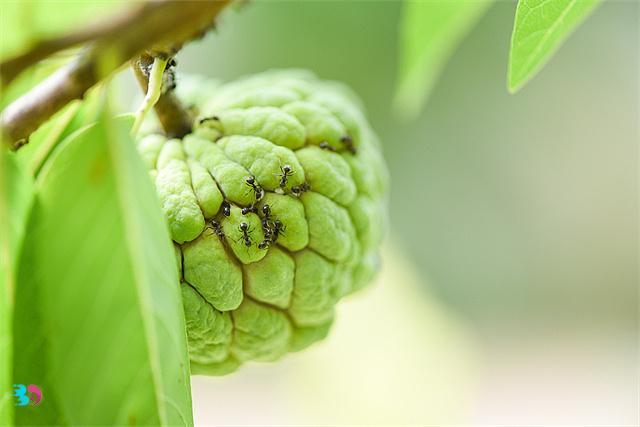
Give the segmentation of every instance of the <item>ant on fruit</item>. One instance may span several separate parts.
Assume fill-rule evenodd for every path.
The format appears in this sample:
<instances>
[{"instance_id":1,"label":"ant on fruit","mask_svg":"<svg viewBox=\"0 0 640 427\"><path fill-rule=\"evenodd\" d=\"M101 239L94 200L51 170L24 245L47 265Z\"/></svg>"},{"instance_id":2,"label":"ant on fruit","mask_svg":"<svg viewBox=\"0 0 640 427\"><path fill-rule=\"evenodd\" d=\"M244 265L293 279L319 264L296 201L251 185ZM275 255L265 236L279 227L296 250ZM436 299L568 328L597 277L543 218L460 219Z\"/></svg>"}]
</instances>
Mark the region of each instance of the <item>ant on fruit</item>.
<instances>
[{"instance_id":1,"label":"ant on fruit","mask_svg":"<svg viewBox=\"0 0 640 427\"><path fill-rule=\"evenodd\" d=\"M256 201L257 201L261 200L264 195L264 191L260 185L256 183L255 177L253 176L248 176L250 177L245 177L245 185L246 185L251 188L247 191L249 192L253 190L255 197Z\"/></svg>"},{"instance_id":2,"label":"ant on fruit","mask_svg":"<svg viewBox=\"0 0 640 427\"><path fill-rule=\"evenodd\" d=\"M252 244L252 240L250 236L251 232L253 231L251 227L245 222L243 222L239 224L238 230L242 232L242 236L241 236L235 241L238 241L243 240L246 247L250 247Z\"/></svg>"},{"instance_id":3,"label":"ant on fruit","mask_svg":"<svg viewBox=\"0 0 640 427\"><path fill-rule=\"evenodd\" d=\"M271 243L275 243L277 240L280 234L284 235L285 234L286 226L279 220L275 220L273 223L274 226L273 231L273 237L272 235Z\"/></svg>"},{"instance_id":4,"label":"ant on fruit","mask_svg":"<svg viewBox=\"0 0 640 427\"><path fill-rule=\"evenodd\" d=\"M222 206L222 210L223 214L225 217L229 217L230 215L230 211L231 207L228 201L223 201Z\"/></svg>"},{"instance_id":5,"label":"ant on fruit","mask_svg":"<svg viewBox=\"0 0 640 427\"><path fill-rule=\"evenodd\" d=\"M251 205L247 207L243 207L241 211L242 215L246 215L249 213L257 213L257 208L254 206L256 205Z\"/></svg>"},{"instance_id":6,"label":"ant on fruit","mask_svg":"<svg viewBox=\"0 0 640 427\"><path fill-rule=\"evenodd\" d=\"M319 145L319 148L330 151L335 152L336 150L336 148L332 146L326 141L322 141Z\"/></svg>"},{"instance_id":7,"label":"ant on fruit","mask_svg":"<svg viewBox=\"0 0 640 427\"><path fill-rule=\"evenodd\" d=\"M200 118L198 122L201 125L209 121L214 121L218 122L220 121L219 117L214 115L214 116Z\"/></svg>"},{"instance_id":8,"label":"ant on fruit","mask_svg":"<svg viewBox=\"0 0 640 427\"><path fill-rule=\"evenodd\" d=\"M286 164L284 166L280 166L280 171L283 173L278 174L276 173L275 175L280 177L280 181L279 186L281 188L285 188L287 184L287 180L289 176L295 175L295 171L293 171L290 165Z\"/></svg>"},{"instance_id":9,"label":"ant on fruit","mask_svg":"<svg viewBox=\"0 0 640 427\"><path fill-rule=\"evenodd\" d=\"M267 203L262 207L262 211L265 216L262 220L261 223L263 230L266 239L269 239L271 237L272 231L270 223L271 223L271 212L270 207Z\"/></svg>"},{"instance_id":10,"label":"ant on fruit","mask_svg":"<svg viewBox=\"0 0 640 427\"><path fill-rule=\"evenodd\" d=\"M210 228L214 231L212 232L217 235L220 239L224 239L225 235L223 231L220 223L216 219L212 219Z\"/></svg>"},{"instance_id":11,"label":"ant on fruit","mask_svg":"<svg viewBox=\"0 0 640 427\"><path fill-rule=\"evenodd\" d=\"M262 208L262 213L264 214L264 218L262 220L262 226L264 234L264 240L258 244L258 248L262 250L269 248L272 243L274 243L277 238L278 233L282 232L282 223L278 220L271 222L271 209L269 205L265 204ZM273 228L270 226L273 222Z\"/></svg>"},{"instance_id":12,"label":"ant on fruit","mask_svg":"<svg viewBox=\"0 0 640 427\"><path fill-rule=\"evenodd\" d=\"M298 198L301 194L310 190L310 186L308 182L304 182L301 186L295 186L291 188L291 190L294 196L298 196Z\"/></svg>"},{"instance_id":13,"label":"ant on fruit","mask_svg":"<svg viewBox=\"0 0 640 427\"><path fill-rule=\"evenodd\" d=\"M267 204L265 204L262 208L262 212L265 216L265 218L263 220L263 227L265 224L265 220L267 225L268 224L270 220L271 210L269 205Z\"/></svg>"},{"instance_id":14,"label":"ant on fruit","mask_svg":"<svg viewBox=\"0 0 640 427\"><path fill-rule=\"evenodd\" d=\"M342 142L350 153L355 155L357 152L357 150L354 144L353 145L353 140L350 136L346 135L342 137L341 136L340 142Z\"/></svg>"}]
</instances>

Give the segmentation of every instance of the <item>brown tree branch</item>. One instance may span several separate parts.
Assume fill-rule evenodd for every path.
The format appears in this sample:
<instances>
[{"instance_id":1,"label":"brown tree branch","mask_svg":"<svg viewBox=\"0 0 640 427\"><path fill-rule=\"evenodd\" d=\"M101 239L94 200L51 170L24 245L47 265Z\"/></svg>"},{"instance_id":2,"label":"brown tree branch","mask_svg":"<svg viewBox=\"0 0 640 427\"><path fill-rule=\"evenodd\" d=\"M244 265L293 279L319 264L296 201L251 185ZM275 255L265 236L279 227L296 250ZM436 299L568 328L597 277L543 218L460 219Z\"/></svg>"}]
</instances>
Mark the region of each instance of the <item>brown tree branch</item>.
<instances>
[{"instance_id":1,"label":"brown tree branch","mask_svg":"<svg viewBox=\"0 0 640 427\"><path fill-rule=\"evenodd\" d=\"M134 25L137 20L149 11L150 3L140 3L133 8L94 23L88 27L80 30L57 38L40 40L28 51L0 63L0 76L3 85L8 86L14 78L28 67L49 56L59 51L93 40L113 34L120 29Z\"/></svg>"},{"instance_id":2,"label":"brown tree branch","mask_svg":"<svg viewBox=\"0 0 640 427\"><path fill-rule=\"evenodd\" d=\"M27 94L18 99L5 108L0 118L1 127L12 143L12 148L16 149L25 144L29 135L38 128L41 124L71 101L82 97L85 91L93 85L96 81L94 68L92 62L83 55L62 67L40 84L35 87Z\"/></svg>"},{"instance_id":3,"label":"brown tree branch","mask_svg":"<svg viewBox=\"0 0 640 427\"><path fill-rule=\"evenodd\" d=\"M115 20L116 24L103 26L109 30L93 32L94 40L75 60L64 66L27 93L5 108L0 117L0 125L11 141L13 149L22 144L35 129L72 100L82 98L85 92L107 75L120 67L132 58L146 52L172 54L185 42L204 34L213 24L217 15L231 0L201 1L187 1L161 0L146 3L129 11L130 16ZM23 60L14 62L12 73L17 74L20 68L32 63L42 54L56 51L42 49L37 55L28 53L22 56ZM49 46L68 47L65 43L54 43Z\"/></svg>"},{"instance_id":4,"label":"brown tree branch","mask_svg":"<svg viewBox=\"0 0 640 427\"><path fill-rule=\"evenodd\" d=\"M191 132L192 124L192 118L188 112L184 109L181 103L175 95L172 87L164 89L154 108L154 109L164 131L167 136L172 137L180 138ZM131 64L137 79L144 92L148 91L149 75L144 71L149 69L153 61L153 57L149 55L145 54L134 60Z\"/></svg>"}]
</instances>

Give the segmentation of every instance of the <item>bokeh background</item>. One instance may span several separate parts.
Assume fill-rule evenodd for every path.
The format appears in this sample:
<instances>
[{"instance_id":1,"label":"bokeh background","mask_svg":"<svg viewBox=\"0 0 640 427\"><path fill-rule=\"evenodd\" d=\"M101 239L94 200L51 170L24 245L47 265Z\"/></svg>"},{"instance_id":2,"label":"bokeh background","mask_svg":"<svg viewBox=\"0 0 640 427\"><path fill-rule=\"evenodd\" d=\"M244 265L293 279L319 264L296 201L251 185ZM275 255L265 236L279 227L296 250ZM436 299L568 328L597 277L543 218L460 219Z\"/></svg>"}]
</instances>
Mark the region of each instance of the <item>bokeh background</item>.
<instances>
[{"instance_id":1,"label":"bokeh background","mask_svg":"<svg viewBox=\"0 0 640 427\"><path fill-rule=\"evenodd\" d=\"M383 274L371 288L341 305L335 329L326 341L274 365L254 364L227 378L193 378L195 417L198 424L489 425L638 425L638 231L639 5L636 1L606 1L574 34L538 76L517 95L507 94L506 75L510 36L516 4L509 1L496 2L451 58L421 115L409 121L396 117L391 109L395 80L401 2L392 1L313 2L255 1L224 16L216 32L182 50L178 57L178 70L227 80L271 68L298 67L313 69L320 77L345 81L360 94L381 137L392 178L389 240L385 249Z\"/></svg>"}]
</instances>

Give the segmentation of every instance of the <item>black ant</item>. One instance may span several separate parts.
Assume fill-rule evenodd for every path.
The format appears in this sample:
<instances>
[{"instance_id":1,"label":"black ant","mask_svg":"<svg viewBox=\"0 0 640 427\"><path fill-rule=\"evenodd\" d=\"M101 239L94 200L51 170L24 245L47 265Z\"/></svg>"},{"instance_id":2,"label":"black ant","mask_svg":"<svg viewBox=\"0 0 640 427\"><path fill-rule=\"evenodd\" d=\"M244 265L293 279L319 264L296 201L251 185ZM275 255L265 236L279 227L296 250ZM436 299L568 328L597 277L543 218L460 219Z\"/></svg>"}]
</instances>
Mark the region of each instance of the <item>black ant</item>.
<instances>
[{"instance_id":1,"label":"black ant","mask_svg":"<svg viewBox=\"0 0 640 427\"><path fill-rule=\"evenodd\" d=\"M286 187L287 183L287 178L295 174L290 165L286 164L284 166L280 166L280 169L282 173L278 174L274 174L280 177L280 180L279 187L282 188Z\"/></svg>"},{"instance_id":2,"label":"black ant","mask_svg":"<svg viewBox=\"0 0 640 427\"><path fill-rule=\"evenodd\" d=\"M230 204L226 201L225 200L222 204L222 210L223 214L225 217L229 217L230 215L230 208L231 210Z\"/></svg>"},{"instance_id":3,"label":"black ant","mask_svg":"<svg viewBox=\"0 0 640 427\"><path fill-rule=\"evenodd\" d=\"M254 204L250 206L246 207L243 207L241 211L242 215L246 215L249 213L257 213L257 209Z\"/></svg>"},{"instance_id":4,"label":"black ant","mask_svg":"<svg viewBox=\"0 0 640 427\"><path fill-rule=\"evenodd\" d=\"M200 118L198 122L199 124L203 124L209 121L214 121L218 122L220 121L219 117L214 115L214 116Z\"/></svg>"},{"instance_id":5,"label":"black ant","mask_svg":"<svg viewBox=\"0 0 640 427\"><path fill-rule=\"evenodd\" d=\"M265 204L262 208L262 211L265 216L262 220L262 226L265 237L263 241L258 244L258 248L262 250L266 249L276 240L271 240L274 231L271 227L271 210L269 205Z\"/></svg>"},{"instance_id":6,"label":"black ant","mask_svg":"<svg viewBox=\"0 0 640 427\"><path fill-rule=\"evenodd\" d=\"M263 227L265 224L265 220L267 225L270 220L271 210L269 205L267 204L266 204L262 207L262 211L265 216L265 217L263 220Z\"/></svg>"},{"instance_id":7,"label":"black ant","mask_svg":"<svg viewBox=\"0 0 640 427\"><path fill-rule=\"evenodd\" d=\"M241 236L235 241L238 241L243 240L246 247L250 247L252 244L252 240L249 234L253 231L252 230L246 222L243 222L239 224L238 230L242 232L242 236Z\"/></svg>"},{"instance_id":8,"label":"black ant","mask_svg":"<svg viewBox=\"0 0 640 427\"><path fill-rule=\"evenodd\" d=\"M245 178L245 184L250 187L249 191L253 190L255 197L256 201L257 201L261 200L264 195L264 191L260 185L256 183L255 177L251 176Z\"/></svg>"},{"instance_id":9,"label":"black ant","mask_svg":"<svg viewBox=\"0 0 640 427\"><path fill-rule=\"evenodd\" d=\"M353 140L350 136L346 135L346 136L341 137L340 141L342 142L350 153L355 155L357 152L357 150L354 144L353 145Z\"/></svg>"},{"instance_id":10,"label":"black ant","mask_svg":"<svg viewBox=\"0 0 640 427\"><path fill-rule=\"evenodd\" d=\"M281 233L283 235L285 234L286 226L279 220L275 220L273 223L274 226L273 231L273 235L271 241L271 243L275 243Z\"/></svg>"},{"instance_id":11,"label":"black ant","mask_svg":"<svg viewBox=\"0 0 640 427\"><path fill-rule=\"evenodd\" d=\"M220 223L216 219L212 219L211 222L211 227L213 231L220 239L224 239L225 235L223 231Z\"/></svg>"},{"instance_id":12,"label":"black ant","mask_svg":"<svg viewBox=\"0 0 640 427\"><path fill-rule=\"evenodd\" d=\"M165 90L169 91L175 89L177 85L175 75L175 67L177 66L177 62L174 58L170 58L165 67L165 72L163 84L163 91Z\"/></svg>"},{"instance_id":13,"label":"black ant","mask_svg":"<svg viewBox=\"0 0 640 427\"><path fill-rule=\"evenodd\" d=\"M261 222L264 233L266 238L270 238L272 231L270 223L271 223L271 210L269 205L265 204L262 208L262 211L265 216L262 220Z\"/></svg>"},{"instance_id":14,"label":"black ant","mask_svg":"<svg viewBox=\"0 0 640 427\"><path fill-rule=\"evenodd\" d=\"M332 146L326 141L322 141L319 145L319 148L330 151L335 152L336 150L336 148Z\"/></svg>"},{"instance_id":15,"label":"black ant","mask_svg":"<svg viewBox=\"0 0 640 427\"><path fill-rule=\"evenodd\" d=\"M300 196L301 194L310 190L310 186L309 183L305 182L300 186L295 186L291 188L291 190L294 196Z\"/></svg>"}]
</instances>

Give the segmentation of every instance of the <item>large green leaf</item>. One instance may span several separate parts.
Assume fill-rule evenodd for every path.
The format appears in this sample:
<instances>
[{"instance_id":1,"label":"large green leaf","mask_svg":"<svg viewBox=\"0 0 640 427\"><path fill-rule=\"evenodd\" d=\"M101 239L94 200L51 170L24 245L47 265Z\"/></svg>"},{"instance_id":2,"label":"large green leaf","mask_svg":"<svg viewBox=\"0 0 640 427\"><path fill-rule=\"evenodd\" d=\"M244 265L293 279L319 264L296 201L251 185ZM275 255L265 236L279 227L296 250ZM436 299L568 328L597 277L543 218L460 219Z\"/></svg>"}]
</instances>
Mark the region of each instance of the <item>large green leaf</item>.
<instances>
[{"instance_id":1,"label":"large green leaf","mask_svg":"<svg viewBox=\"0 0 640 427\"><path fill-rule=\"evenodd\" d=\"M13 299L15 288L15 271L26 228L27 220L33 201L34 188L31 178L21 170L12 153L8 153L0 140L0 391L0 425L11 425L13 418L13 399L10 392L12 383L12 376L13 340L12 333Z\"/></svg>"},{"instance_id":2,"label":"large green leaf","mask_svg":"<svg viewBox=\"0 0 640 427\"><path fill-rule=\"evenodd\" d=\"M12 425L13 421L13 404L10 393L12 381L12 359L13 355L12 350L12 325L13 303L12 293L10 294L9 286L13 286L13 282L8 265L9 264L7 247L5 246L7 242L1 241L2 246L0 256L0 388L3 392L0 396L0 425ZM7 232L6 227L3 227L2 232Z\"/></svg>"},{"instance_id":3,"label":"large green leaf","mask_svg":"<svg viewBox=\"0 0 640 427\"><path fill-rule=\"evenodd\" d=\"M435 1L409 1L405 2L400 25L400 52L396 90L395 109L404 116L412 116L418 113L436 82L444 66L459 44L491 4L491 0L437 0Z\"/></svg>"},{"instance_id":4,"label":"large green leaf","mask_svg":"<svg viewBox=\"0 0 640 427\"><path fill-rule=\"evenodd\" d=\"M508 87L511 92L517 91L542 68L569 35L588 15L597 5L601 0L520 0L517 7L515 21L511 43L508 77Z\"/></svg>"},{"instance_id":5,"label":"large green leaf","mask_svg":"<svg viewBox=\"0 0 640 427\"><path fill-rule=\"evenodd\" d=\"M38 407L16 412L17 421L25 424L192 425L188 360L183 312L173 249L151 182L129 136L132 119L103 120L70 135L49 160L39 176L36 186L38 196L34 207L19 276L19 286L16 294L15 335L15 379L41 385L45 401Z\"/></svg>"}]
</instances>

